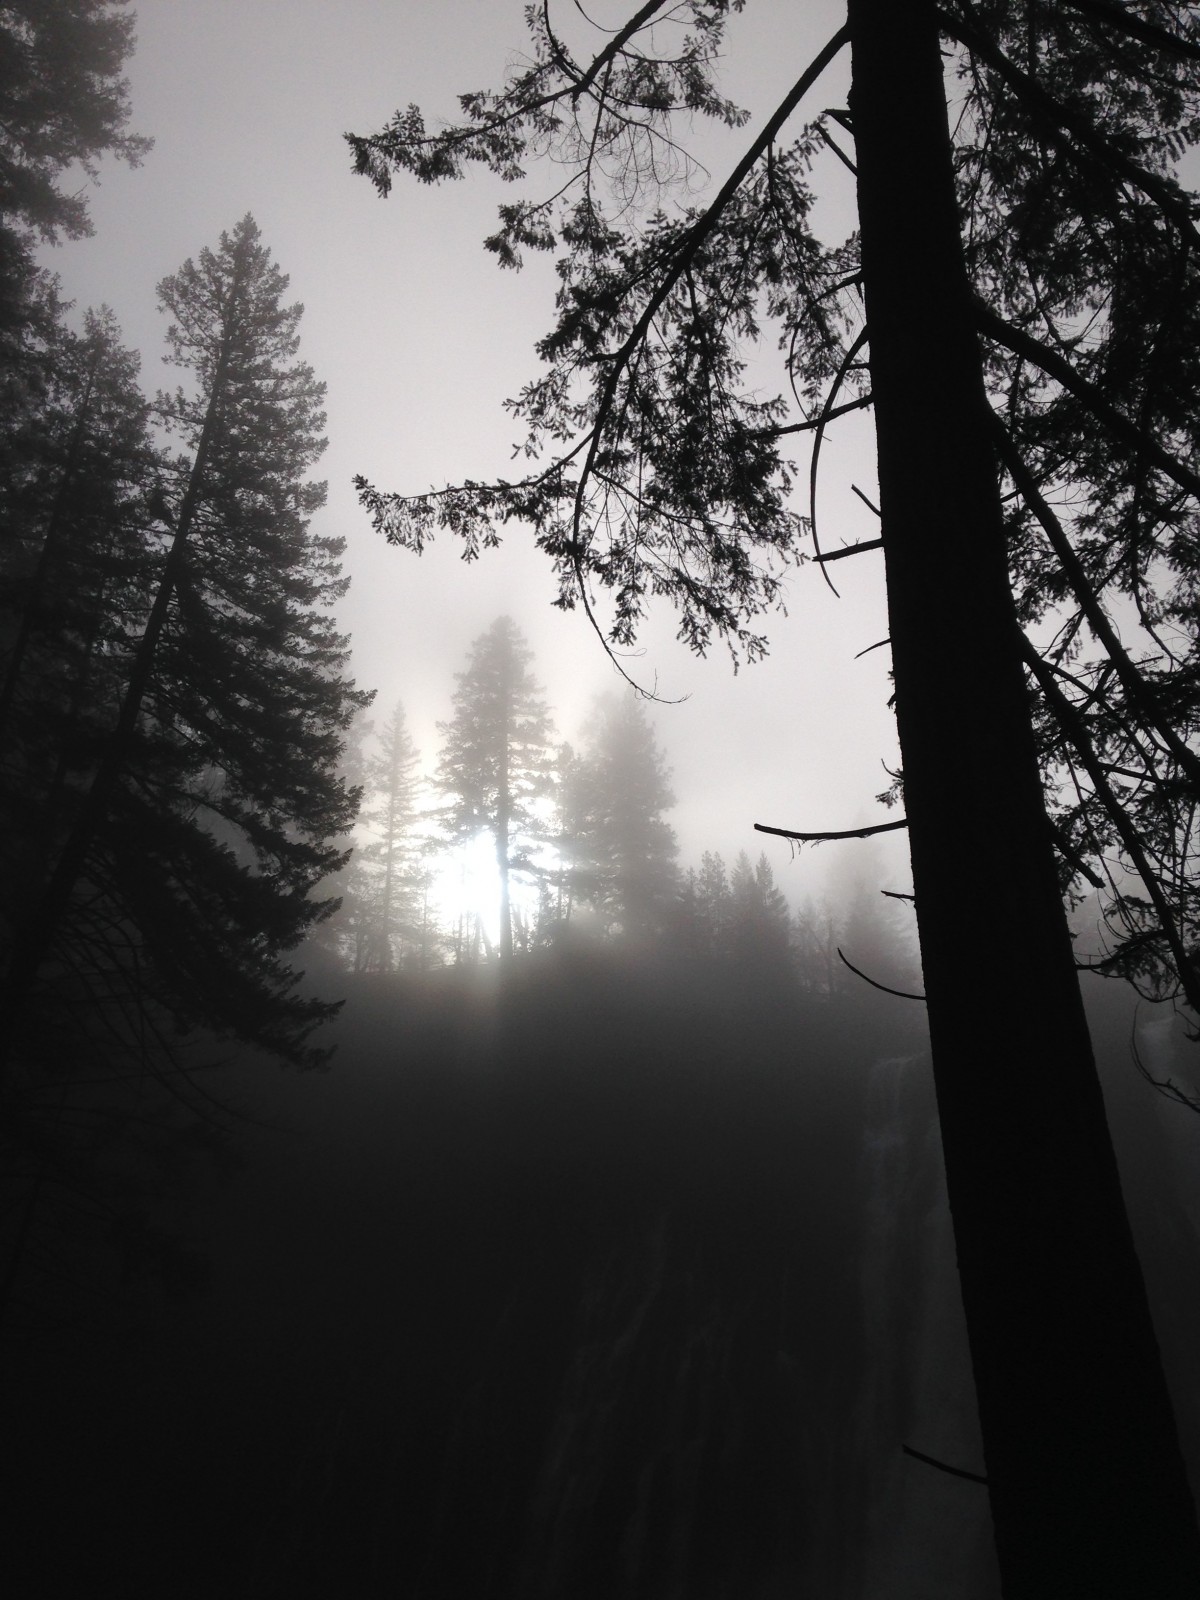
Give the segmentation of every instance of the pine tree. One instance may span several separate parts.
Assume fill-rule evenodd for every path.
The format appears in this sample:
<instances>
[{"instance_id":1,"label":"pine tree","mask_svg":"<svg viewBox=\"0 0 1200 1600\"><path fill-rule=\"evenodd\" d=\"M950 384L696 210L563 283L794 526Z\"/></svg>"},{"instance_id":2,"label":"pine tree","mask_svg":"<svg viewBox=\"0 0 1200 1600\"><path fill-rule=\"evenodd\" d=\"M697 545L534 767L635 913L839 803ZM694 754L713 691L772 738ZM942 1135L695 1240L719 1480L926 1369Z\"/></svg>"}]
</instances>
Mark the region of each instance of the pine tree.
<instances>
[{"instance_id":1,"label":"pine tree","mask_svg":"<svg viewBox=\"0 0 1200 1600\"><path fill-rule=\"evenodd\" d=\"M419 548L441 524L480 548L497 519L519 514L557 565L568 607L599 582L615 595L614 643L629 643L652 592L677 598L683 635L700 648L720 637L751 657L765 646L753 626L808 529L792 509L779 440L870 404L875 411L880 487L884 555L905 810L909 834L941 1128L1002 1576L1008 1596L1190 1596L1200 1589L1200 1542L1125 1212L1077 984L1060 891L1114 845L1142 882L1148 907L1118 894L1126 966L1200 1005L1192 952L1200 928L1192 829L1200 764L1189 742L1197 727L1195 391L1200 295L1194 204L1173 169L1182 148L1200 136L1200 43L1194 19L1175 5L1084 0L849 0L847 22L812 59L703 210L629 205L654 173L659 141L681 148L677 117L704 114L736 129L746 118L712 84L727 0L694 0L666 53L650 30L668 8L651 0L585 62L556 34L548 8L528 10L533 52L500 93L465 96L462 122L430 137L414 107L374 138L352 138L356 166L385 192L398 168L429 181L458 177L473 160L512 180L535 149L569 163L552 199L507 203L489 247L509 266L528 248L559 251L558 324L538 347L548 366L517 400L538 465L527 478L403 500L360 488L387 537ZM809 230L812 160L851 135L860 232L830 251ZM962 936L963 873L1002 843L1006 859L989 880L991 920L1006 960L984 961ZM784 144L783 128L831 60L851 47L852 98ZM770 324L805 416L743 383L745 347ZM1130 595L1163 664L1146 672L1123 646L1105 611L1104 590ZM1043 655L1019 628L1058 601L1063 633ZM1051 824L1043 791L1059 769L1078 795ZM953 132L949 126L943 40L962 76ZM606 210L600 170L619 173L616 209ZM1084 672L1065 664L1079 640L1094 654ZM1007 528L999 463L1014 489Z\"/></svg>"},{"instance_id":2,"label":"pine tree","mask_svg":"<svg viewBox=\"0 0 1200 1600\"><path fill-rule=\"evenodd\" d=\"M327 609L346 588L338 569L341 541L312 534L307 521L324 496L304 475L321 450L320 386L296 356L300 308L281 304L286 284L249 219L160 287L163 306L176 318L167 335L173 361L194 375L195 390L160 398L160 415L185 449L167 467L163 514L174 530L165 554L153 554L148 608L130 636L117 702L65 837L59 840L7 956L4 990L6 1052L35 1047L38 1016L68 971L90 970L92 984L131 986L133 1003L252 1041L297 1062L318 1059L305 1038L333 1007L298 995L284 956L325 909L309 892L345 858L337 838L351 825L357 797L335 775L341 742L354 710L368 699L343 676L347 647Z\"/></svg>"},{"instance_id":3,"label":"pine tree","mask_svg":"<svg viewBox=\"0 0 1200 1600\"><path fill-rule=\"evenodd\" d=\"M705 851L702 856L697 886L697 902L705 947L710 955L727 954L731 916L731 894L726 865L720 853Z\"/></svg>"},{"instance_id":4,"label":"pine tree","mask_svg":"<svg viewBox=\"0 0 1200 1600\"><path fill-rule=\"evenodd\" d=\"M643 708L631 695L606 697L598 704L577 781L581 793L584 897L595 907L607 929L618 927L624 937L643 941L662 932L676 887L675 835L663 814L674 802L664 761Z\"/></svg>"},{"instance_id":5,"label":"pine tree","mask_svg":"<svg viewBox=\"0 0 1200 1600\"><path fill-rule=\"evenodd\" d=\"M17 355L46 280L32 265L34 243L89 234L86 198L75 181L62 187L63 174L80 170L94 179L98 158L110 153L135 166L150 149L150 140L128 132L128 86L120 73L134 46L133 17L125 13L127 0L15 0L0 11L0 231L0 349L9 357Z\"/></svg>"},{"instance_id":6,"label":"pine tree","mask_svg":"<svg viewBox=\"0 0 1200 1600\"><path fill-rule=\"evenodd\" d=\"M464 844L487 832L493 840L500 883L500 957L507 960L514 954L510 874L532 865L532 847L547 833L549 818L542 813L553 789L552 723L530 669L533 654L511 618L502 616L473 644L467 669L458 675L452 720L438 726L444 740L438 771L440 785L449 798L447 817L449 841Z\"/></svg>"},{"instance_id":7,"label":"pine tree","mask_svg":"<svg viewBox=\"0 0 1200 1600\"><path fill-rule=\"evenodd\" d=\"M773 872L763 853L753 865L747 852L741 851L730 875L727 943L731 954L738 964L765 979L778 977L791 971L791 918L785 897L775 883Z\"/></svg>"},{"instance_id":8,"label":"pine tree","mask_svg":"<svg viewBox=\"0 0 1200 1600\"><path fill-rule=\"evenodd\" d=\"M138 358L122 348L112 313L88 314L82 336L59 324L47 352L46 382L28 401L0 465L0 513L9 536L0 555L6 647L0 672L0 758L6 769L8 799L36 807L43 848L51 847L61 824L67 783L87 773L95 758L95 742L111 723L123 663L145 617L147 588L146 529L151 517L145 498L158 462L148 436L148 407L137 384ZM5 836L28 848L33 833L11 819Z\"/></svg>"},{"instance_id":9,"label":"pine tree","mask_svg":"<svg viewBox=\"0 0 1200 1600\"><path fill-rule=\"evenodd\" d=\"M359 892L365 914L366 936L361 970L395 971L405 945L422 947L420 932L427 913L421 843L415 834L419 754L409 734L403 704L398 701L381 731L377 752L365 763L366 799L359 817L373 837L356 852L368 876Z\"/></svg>"}]
</instances>

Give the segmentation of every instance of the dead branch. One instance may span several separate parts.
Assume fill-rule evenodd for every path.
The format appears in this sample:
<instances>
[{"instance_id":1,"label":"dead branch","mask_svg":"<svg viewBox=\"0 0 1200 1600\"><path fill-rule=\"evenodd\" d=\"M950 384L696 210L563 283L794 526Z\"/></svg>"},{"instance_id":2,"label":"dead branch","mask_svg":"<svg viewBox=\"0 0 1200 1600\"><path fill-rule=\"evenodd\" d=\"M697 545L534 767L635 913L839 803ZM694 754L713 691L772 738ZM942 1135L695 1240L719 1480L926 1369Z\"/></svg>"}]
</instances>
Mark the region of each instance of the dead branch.
<instances>
[{"instance_id":1,"label":"dead branch","mask_svg":"<svg viewBox=\"0 0 1200 1600\"><path fill-rule=\"evenodd\" d=\"M876 539L841 548L835 551L817 554L814 559L819 563L826 563L851 556L883 548L883 539Z\"/></svg>"},{"instance_id":2,"label":"dead branch","mask_svg":"<svg viewBox=\"0 0 1200 1600\"><path fill-rule=\"evenodd\" d=\"M907 1445L901 1445L902 1451L909 1456L948 1474L987 1486L989 1480L985 1476L965 1469L957 1468L936 1458L914 1449Z\"/></svg>"},{"instance_id":3,"label":"dead branch","mask_svg":"<svg viewBox=\"0 0 1200 1600\"><path fill-rule=\"evenodd\" d=\"M849 970L873 987L885 993L901 998L925 1002L926 995L900 991L873 980L850 962L839 947L836 952L839 958Z\"/></svg>"},{"instance_id":4,"label":"dead branch","mask_svg":"<svg viewBox=\"0 0 1200 1600\"><path fill-rule=\"evenodd\" d=\"M876 834L908 828L907 819L897 821L848 830L816 832L800 832L762 824L754 824L755 830L801 842L822 842L856 838L865 838Z\"/></svg>"}]
</instances>

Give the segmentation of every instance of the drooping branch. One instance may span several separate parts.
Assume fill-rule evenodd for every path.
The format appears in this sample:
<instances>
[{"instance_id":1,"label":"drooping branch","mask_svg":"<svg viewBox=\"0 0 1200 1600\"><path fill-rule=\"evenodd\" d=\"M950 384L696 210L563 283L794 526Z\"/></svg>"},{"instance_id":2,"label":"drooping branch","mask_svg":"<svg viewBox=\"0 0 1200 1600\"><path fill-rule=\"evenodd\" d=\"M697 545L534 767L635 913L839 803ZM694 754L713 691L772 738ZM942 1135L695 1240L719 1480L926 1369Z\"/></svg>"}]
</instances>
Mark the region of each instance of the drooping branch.
<instances>
[{"instance_id":1,"label":"drooping branch","mask_svg":"<svg viewBox=\"0 0 1200 1600\"><path fill-rule=\"evenodd\" d=\"M572 99L576 101L589 89L600 73L613 61L633 36L637 33L667 4L669 0L648 0L596 56L576 84L572 93Z\"/></svg>"},{"instance_id":2,"label":"drooping branch","mask_svg":"<svg viewBox=\"0 0 1200 1600\"><path fill-rule=\"evenodd\" d=\"M619 349L606 358L610 364L599 398L588 452L576 489L572 526L575 567L581 590L583 586L580 546L585 496L606 424L610 418L620 378L648 332L655 317L676 284L684 276L719 221L725 209L760 158L765 153L810 88L817 82L825 69L849 41L849 28L845 25L838 30L801 75L724 184L714 200L689 231L685 243L650 298L626 340Z\"/></svg>"}]
</instances>

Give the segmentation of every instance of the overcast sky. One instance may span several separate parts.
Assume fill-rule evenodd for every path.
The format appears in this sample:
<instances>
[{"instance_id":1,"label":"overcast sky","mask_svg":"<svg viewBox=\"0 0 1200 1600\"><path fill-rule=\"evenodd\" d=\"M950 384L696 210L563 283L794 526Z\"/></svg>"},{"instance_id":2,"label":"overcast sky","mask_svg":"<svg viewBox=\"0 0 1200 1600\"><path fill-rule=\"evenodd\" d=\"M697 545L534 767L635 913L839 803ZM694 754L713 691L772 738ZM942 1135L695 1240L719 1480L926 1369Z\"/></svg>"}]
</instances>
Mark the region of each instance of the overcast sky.
<instances>
[{"instance_id":1,"label":"overcast sky","mask_svg":"<svg viewBox=\"0 0 1200 1600\"><path fill-rule=\"evenodd\" d=\"M553 274L541 258L520 274L500 271L481 243L511 191L483 175L436 190L399 180L387 202L352 174L343 132L375 132L397 107L417 101L429 121L453 115L459 91L494 86L525 41L520 0L141 0L131 80L134 129L155 139L155 150L135 172L107 163L90 201L96 236L55 249L50 261L79 307L108 302L143 359L148 389L165 381L155 285L250 210L305 312L301 351L328 386L328 504L319 527L345 536L352 587L338 614L353 640L355 677L378 691L377 722L399 697L429 764L469 643L505 610L527 633L562 735L574 739L594 693L620 686L582 614L555 611L551 567L513 527L502 549L467 567L448 542L421 558L386 547L359 508L350 481L360 471L382 488L417 492L455 479L507 472L518 433L501 404L538 370L532 344L552 323ZM886 635L882 561L876 553L837 564L838 601L811 564L789 578L786 615L766 618L772 656L734 676L722 649L701 663L673 641L673 616L656 619L630 674L680 704L652 708L680 802L674 817L685 865L707 848L759 851L753 822L828 830L888 818L875 801L897 759L884 648L856 661L855 654ZM730 27L724 87L752 111L751 127L725 145L706 136L704 152L716 182L841 18L831 0L754 0ZM823 451L820 508L824 547L874 536L875 526L849 485L874 492L874 456L868 427L850 418ZM767 844L779 880L794 900L821 889L827 873L869 859L879 887L907 888L904 845L891 840L830 846L792 866L785 841ZM844 172L830 159L819 223L832 239L852 227ZM845 62L840 62L805 111L845 103ZM600 0L591 13L610 23L626 15L624 0ZM765 359L761 383L782 388L782 371Z\"/></svg>"}]
</instances>

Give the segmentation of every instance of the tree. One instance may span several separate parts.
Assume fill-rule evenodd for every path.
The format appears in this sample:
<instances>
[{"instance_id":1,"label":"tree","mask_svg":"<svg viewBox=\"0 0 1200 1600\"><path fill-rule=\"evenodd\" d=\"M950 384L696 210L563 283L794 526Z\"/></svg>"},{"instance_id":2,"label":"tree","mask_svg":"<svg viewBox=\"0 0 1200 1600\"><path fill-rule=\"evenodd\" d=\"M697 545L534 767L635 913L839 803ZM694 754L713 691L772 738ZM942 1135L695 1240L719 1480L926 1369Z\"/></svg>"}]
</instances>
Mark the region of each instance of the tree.
<instances>
[{"instance_id":1,"label":"tree","mask_svg":"<svg viewBox=\"0 0 1200 1600\"><path fill-rule=\"evenodd\" d=\"M361 893L365 903L367 930L363 964L365 970L394 971L406 939L410 942L423 921L424 877L420 859L421 847L415 833L419 754L409 734L403 704L398 701L379 736L379 748L366 765L367 801L360 816L374 836L358 853L371 876Z\"/></svg>"},{"instance_id":2,"label":"tree","mask_svg":"<svg viewBox=\"0 0 1200 1600\"><path fill-rule=\"evenodd\" d=\"M362 499L391 540L419 548L440 524L464 534L471 554L505 518L527 520L561 574L560 603L592 605L592 582L614 591L613 641L629 641L652 592L677 599L683 633L700 649L715 637L752 656L764 646L751 628L806 529L790 507L782 438L825 428L839 411L874 406L880 488L884 556L905 813L908 830L943 1143L1001 1571L1006 1595L1192 1595L1200 1585L1200 1541L1115 1167L1070 949L1061 890L1114 847L1143 882L1144 903L1123 894L1124 960L1193 1001L1195 732L1196 324L1200 303L1193 208L1172 167L1200 130L1200 43L1194 21L1172 4L1099 1L850 0L847 19L754 136L706 209L665 209L654 160L682 113L744 123L711 80L727 0L649 1L587 61L556 33L548 6L528 11L533 53L499 93L465 96L460 123L431 136L413 107L372 138L351 137L356 167L385 192L397 168L429 181L460 176L471 161L515 181L535 150L568 164L552 196L508 203L489 246L509 266L528 248L559 253L558 323L538 348L547 368L514 403L543 462L524 479L402 499L360 484ZM831 251L808 228L812 160L829 143L856 172L860 234ZM1001 846L1006 859L989 881L993 929L1006 961L982 962L960 931L964 871ZM814 410L798 419L742 382L744 348L767 324L779 336L793 393ZM783 128L829 62L851 46L851 102L782 143ZM1104 590L1131 594L1161 659L1148 669L1123 648L1106 612ZM1057 604L1062 633L1044 656L1020 629ZM960 74L952 136L941 45ZM1065 816L1048 816L1061 773L1075 792ZM666 48L652 26L667 17L690 26ZM605 210L603 172L617 174L618 209ZM1086 643L1096 665L1063 664Z\"/></svg>"},{"instance_id":3,"label":"tree","mask_svg":"<svg viewBox=\"0 0 1200 1600\"><path fill-rule=\"evenodd\" d=\"M529 866L531 845L546 832L546 820L538 807L551 796L553 781L552 726L550 716L530 671L532 652L510 617L504 616L474 642L466 671L458 675L452 720L438 726L445 740L438 768L439 782L449 798L448 835L452 843L466 843L487 832L493 840L500 885L500 957L507 960L513 955L513 925L510 889L511 872Z\"/></svg>"},{"instance_id":4,"label":"tree","mask_svg":"<svg viewBox=\"0 0 1200 1600\"><path fill-rule=\"evenodd\" d=\"M44 282L31 264L34 244L90 233L86 198L74 182L67 191L59 186L63 173L79 169L94 180L98 158L110 153L135 166L150 149L151 140L128 132L128 85L120 73L134 46L133 17L126 13L127 0L17 0L0 13L0 261L0 346L10 358L17 353Z\"/></svg>"},{"instance_id":5,"label":"tree","mask_svg":"<svg viewBox=\"0 0 1200 1600\"><path fill-rule=\"evenodd\" d=\"M108 985L132 986L133 1002L256 1043L296 1063L321 1059L304 1041L335 1006L298 995L284 955L328 908L309 893L345 856L337 838L351 825L358 798L335 773L343 735L355 710L369 699L342 675L348 647L327 609L346 589L338 565L342 541L312 534L307 524L325 492L304 477L322 449L321 387L296 356L301 308L280 303L287 284L248 219L159 287L162 304L176 319L167 333L172 357L196 381L193 392L159 397L160 418L186 449L163 467L162 516L173 531L165 553L145 550L155 569L145 611L126 620L119 692L67 820L27 898L9 902L4 990L5 1051L37 1049L37 1015L81 960Z\"/></svg>"},{"instance_id":6,"label":"tree","mask_svg":"<svg viewBox=\"0 0 1200 1600\"><path fill-rule=\"evenodd\" d=\"M786 900L776 883L765 853L752 865L747 852L741 851L736 859L729 881L729 920L728 939L731 954L740 965L764 977L780 975L791 967L791 919Z\"/></svg>"},{"instance_id":7,"label":"tree","mask_svg":"<svg viewBox=\"0 0 1200 1600\"><path fill-rule=\"evenodd\" d=\"M582 801L583 895L597 910L607 927L618 926L624 937L645 940L661 933L676 886L675 835L663 814L674 802L663 758L643 708L631 695L606 697L598 704L577 781Z\"/></svg>"}]
</instances>

